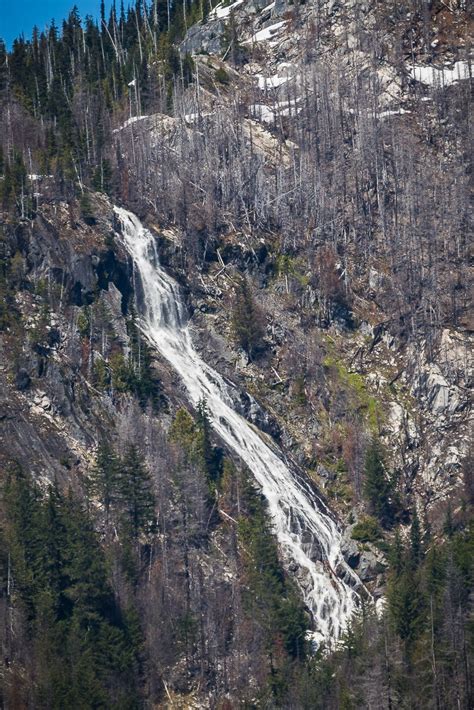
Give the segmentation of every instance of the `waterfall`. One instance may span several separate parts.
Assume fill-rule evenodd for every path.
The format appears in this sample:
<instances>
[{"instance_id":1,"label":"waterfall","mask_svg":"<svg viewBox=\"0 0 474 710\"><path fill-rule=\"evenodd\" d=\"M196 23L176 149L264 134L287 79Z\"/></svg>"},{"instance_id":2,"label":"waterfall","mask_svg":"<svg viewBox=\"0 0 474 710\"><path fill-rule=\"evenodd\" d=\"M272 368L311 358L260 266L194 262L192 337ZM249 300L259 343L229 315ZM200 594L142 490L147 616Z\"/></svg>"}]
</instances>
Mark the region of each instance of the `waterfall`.
<instances>
[{"instance_id":1,"label":"waterfall","mask_svg":"<svg viewBox=\"0 0 474 710\"><path fill-rule=\"evenodd\" d=\"M341 550L341 533L326 506L302 475L285 463L284 455L235 410L231 395L232 385L227 382L203 360L194 348L189 330L187 313L177 282L160 267L154 237L133 214L116 206L114 210L122 226L122 236L126 248L133 260L137 280L141 289L140 326L150 341L180 376L193 405L206 398L213 428L224 442L235 452L251 471L267 501L275 532L285 561L294 571L305 601L314 619L316 642L334 640L340 635L358 604L359 596L356 589L362 589L363 585L344 559Z\"/></svg>"}]
</instances>

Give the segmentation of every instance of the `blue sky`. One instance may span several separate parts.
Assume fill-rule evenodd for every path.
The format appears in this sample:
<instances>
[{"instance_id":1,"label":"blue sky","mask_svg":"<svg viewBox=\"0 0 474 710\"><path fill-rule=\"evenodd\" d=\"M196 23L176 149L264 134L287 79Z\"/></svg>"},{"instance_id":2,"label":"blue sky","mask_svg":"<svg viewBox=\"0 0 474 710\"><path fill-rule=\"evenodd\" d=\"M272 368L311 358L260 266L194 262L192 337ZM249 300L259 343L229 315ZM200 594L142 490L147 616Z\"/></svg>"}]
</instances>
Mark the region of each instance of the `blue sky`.
<instances>
[{"instance_id":1,"label":"blue sky","mask_svg":"<svg viewBox=\"0 0 474 710\"><path fill-rule=\"evenodd\" d=\"M55 18L56 24L60 26L61 22L76 3L82 18L87 14L98 17L100 8L100 0L51 0L0 0L0 37L6 41L8 47L10 47L13 39L23 33L26 39L30 37L32 28L35 24L41 29L50 24L51 19ZM110 0L106 0L106 7L111 5ZM129 2L125 2L126 7Z\"/></svg>"}]
</instances>

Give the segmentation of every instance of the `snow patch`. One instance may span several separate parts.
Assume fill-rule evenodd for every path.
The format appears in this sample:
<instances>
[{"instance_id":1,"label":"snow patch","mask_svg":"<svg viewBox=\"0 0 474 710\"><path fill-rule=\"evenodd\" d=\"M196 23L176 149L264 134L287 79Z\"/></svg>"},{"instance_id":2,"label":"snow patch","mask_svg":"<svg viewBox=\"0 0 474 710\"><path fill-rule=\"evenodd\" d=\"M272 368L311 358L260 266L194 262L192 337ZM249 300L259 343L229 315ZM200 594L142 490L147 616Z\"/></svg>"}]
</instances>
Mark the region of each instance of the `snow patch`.
<instances>
[{"instance_id":1,"label":"snow patch","mask_svg":"<svg viewBox=\"0 0 474 710\"><path fill-rule=\"evenodd\" d=\"M287 21L285 20L276 23L265 28L259 31L252 36L249 40L245 40L242 44L247 44L255 42L262 42L270 40L276 34L286 25Z\"/></svg>"},{"instance_id":2,"label":"snow patch","mask_svg":"<svg viewBox=\"0 0 474 710\"><path fill-rule=\"evenodd\" d=\"M116 129L113 130L113 133L117 133L126 128L134 123L149 118L148 114L141 116L137 116L131 117L124 122L121 126Z\"/></svg>"},{"instance_id":3,"label":"snow patch","mask_svg":"<svg viewBox=\"0 0 474 710\"><path fill-rule=\"evenodd\" d=\"M230 13L238 7L243 4L244 0L238 0L230 5L224 7L222 2L217 5L214 9L209 12L209 18L213 19L215 18L220 19L224 19L229 17Z\"/></svg>"},{"instance_id":4,"label":"snow patch","mask_svg":"<svg viewBox=\"0 0 474 710\"><path fill-rule=\"evenodd\" d=\"M288 82L289 78L288 76L284 77L275 75L269 77L265 77L261 75L257 75L258 81L258 88L264 91L269 89L276 88Z\"/></svg>"},{"instance_id":5,"label":"snow patch","mask_svg":"<svg viewBox=\"0 0 474 710\"><path fill-rule=\"evenodd\" d=\"M396 115L410 114L412 112L411 111L401 108L397 108L399 109L394 109L386 110L376 114L376 117L380 119Z\"/></svg>"},{"instance_id":6,"label":"snow patch","mask_svg":"<svg viewBox=\"0 0 474 710\"><path fill-rule=\"evenodd\" d=\"M251 116L261 122L269 124L274 124L278 116L293 116L301 112L302 107L297 105L301 100L301 97L297 97L291 99L272 103L271 106L264 104L257 103L249 106L249 112Z\"/></svg>"},{"instance_id":7,"label":"snow patch","mask_svg":"<svg viewBox=\"0 0 474 710\"><path fill-rule=\"evenodd\" d=\"M412 79L421 83L434 87L441 87L448 86L456 82L469 79L471 74L470 73L469 63L466 61L457 61L451 69L447 66L439 68L423 65L408 65L407 68Z\"/></svg>"},{"instance_id":8,"label":"snow patch","mask_svg":"<svg viewBox=\"0 0 474 710\"><path fill-rule=\"evenodd\" d=\"M188 123L192 123L198 119L201 118L207 117L213 114L211 113L213 112L202 112L200 113L194 113L184 114L183 116L184 120Z\"/></svg>"},{"instance_id":9,"label":"snow patch","mask_svg":"<svg viewBox=\"0 0 474 710\"><path fill-rule=\"evenodd\" d=\"M275 112L269 106L262 104L255 104L248 107L251 116L262 122L271 124L275 122Z\"/></svg>"}]
</instances>

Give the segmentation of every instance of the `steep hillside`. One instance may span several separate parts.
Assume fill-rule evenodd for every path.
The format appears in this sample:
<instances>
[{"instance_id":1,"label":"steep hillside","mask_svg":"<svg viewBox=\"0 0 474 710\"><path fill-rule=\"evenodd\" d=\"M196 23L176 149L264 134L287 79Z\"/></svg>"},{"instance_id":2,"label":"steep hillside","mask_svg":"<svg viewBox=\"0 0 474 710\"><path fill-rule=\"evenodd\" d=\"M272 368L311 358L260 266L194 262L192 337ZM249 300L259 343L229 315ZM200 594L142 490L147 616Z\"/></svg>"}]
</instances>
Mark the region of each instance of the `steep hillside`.
<instances>
[{"instance_id":1,"label":"steep hillside","mask_svg":"<svg viewBox=\"0 0 474 710\"><path fill-rule=\"evenodd\" d=\"M9 53L0 42L0 608L3 657L0 697L4 708L241 708L467 708L471 705L472 595L472 276L470 191L471 14L462 0L286 3L239 0L233 3L139 3L97 23L72 12L61 28L16 41Z\"/></svg>"}]
</instances>

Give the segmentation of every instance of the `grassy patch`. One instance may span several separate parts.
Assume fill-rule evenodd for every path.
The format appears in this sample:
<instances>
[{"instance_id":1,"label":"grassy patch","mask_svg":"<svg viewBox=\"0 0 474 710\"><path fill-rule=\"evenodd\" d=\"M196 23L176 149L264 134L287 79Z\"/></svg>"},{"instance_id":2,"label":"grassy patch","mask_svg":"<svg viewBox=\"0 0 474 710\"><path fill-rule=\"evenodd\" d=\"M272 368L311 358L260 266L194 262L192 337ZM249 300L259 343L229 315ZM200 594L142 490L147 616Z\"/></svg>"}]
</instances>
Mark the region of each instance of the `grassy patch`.
<instances>
[{"instance_id":1,"label":"grassy patch","mask_svg":"<svg viewBox=\"0 0 474 710\"><path fill-rule=\"evenodd\" d=\"M344 388L349 390L352 396L356 408L364 411L365 417L371 433L377 433L383 416L379 401L369 393L364 377L360 374L349 371L347 367L338 359L331 355L327 355L323 361L323 366L336 372L339 382Z\"/></svg>"}]
</instances>

